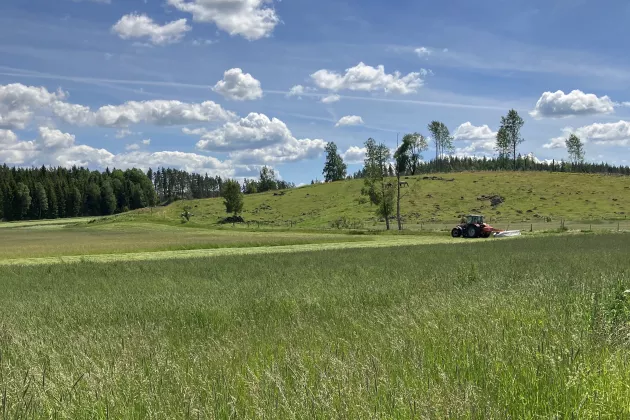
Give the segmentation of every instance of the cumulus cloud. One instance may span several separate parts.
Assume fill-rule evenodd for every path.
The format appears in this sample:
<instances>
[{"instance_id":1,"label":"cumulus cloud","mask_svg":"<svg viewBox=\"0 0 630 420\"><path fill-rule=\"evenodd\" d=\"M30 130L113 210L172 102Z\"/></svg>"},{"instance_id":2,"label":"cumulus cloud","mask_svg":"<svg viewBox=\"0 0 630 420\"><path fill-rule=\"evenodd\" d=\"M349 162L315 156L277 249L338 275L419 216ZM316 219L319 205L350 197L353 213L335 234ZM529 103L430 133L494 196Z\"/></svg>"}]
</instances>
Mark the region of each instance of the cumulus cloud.
<instances>
[{"instance_id":1,"label":"cumulus cloud","mask_svg":"<svg viewBox=\"0 0 630 420\"><path fill-rule=\"evenodd\" d=\"M360 116L350 115L352 116L345 116L340 119L335 125L335 127L346 126L360 125L364 124L364 122Z\"/></svg>"},{"instance_id":2,"label":"cumulus cloud","mask_svg":"<svg viewBox=\"0 0 630 420\"><path fill-rule=\"evenodd\" d=\"M212 90L228 99L241 101L246 100L253 100L261 98L263 93L260 82L248 73L243 73L240 68L234 68L224 72L224 76L223 79L216 83Z\"/></svg>"},{"instance_id":3,"label":"cumulus cloud","mask_svg":"<svg viewBox=\"0 0 630 420\"><path fill-rule=\"evenodd\" d=\"M154 168L160 166L181 169L191 172L204 173L226 177L252 176L260 171L260 166L254 165L241 164L230 160L222 161L214 157L176 151L147 152L139 150L135 147L129 147L127 152L119 154L114 154L104 149L94 148L86 145L76 144L74 135L46 127L40 127L38 136L35 140L27 141L20 140L16 134L9 130L0 130L0 161L12 165L35 166L45 165L69 167L74 165L78 166L105 169L114 167L122 169L134 167L146 170L150 167Z\"/></svg>"},{"instance_id":4,"label":"cumulus cloud","mask_svg":"<svg viewBox=\"0 0 630 420\"><path fill-rule=\"evenodd\" d=\"M51 148L67 148L73 145L75 141L75 136L71 134L61 132L61 131L56 129L52 129L48 127L40 127L38 131L39 131L39 139L38 141L43 148L53 149Z\"/></svg>"},{"instance_id":5,"label":"cumulus cloud","mask_svg":"<svg viewBox=\"0 0 630 420\"><path fill-rule=\"evenodd\" d=\"M276 26L281 21L272 7L265 7L267 0L168 0L168 4L184 12L190 13L196 22L214 23L219 29L233 35L239 35L249 40L256 40L270 36Z\"/></svg>"},{"instance_id":6,"label":"cumulus cloud","mask_svg":"<svg viewBox=\"0 0 630 420\"><path fill-rule=\"evenodd\" d=\"M42 87L27 86L17 83L16 84L0 85L0 128L17 129L24 129L32 118L35 110L41 109L49 106L54 102L65 98L65 94L61 91L55 92L49 92L46 88Z\"/></svg>"},{"instance_id":7,"label":"cumulus cloud","mask_svg":"<svg viewBox=\"0 0 630 420\"><path fill-rule=\"evenodd\" d=\"M358 164L364 162L366 152L367 152L366 148L362 148L357 146L351 146L343 153L341 155L345 163L352 164Z\"/></svg>"},{"instance_id":8,"label":"cumulus cloud","mask_svg":"<svg viewBox=\"0 0 630 420\"><path fill-rule=\"evenodd\" d=\"M424 84L422 76L427 74L426 69L419 72L413 72L403 76L398 70L392 74L386 73L383 65L379 65L375 68L360 62L357 66L347 69L343 75L336 72L323 69L316 72L310 76L317 87L333 91L349 90L354 91L384 91L385 93L402 94L406 94L415 93Z\"/></svg>"},{"instance_id":9,"label":"cumulus cloud","mask_svg":"<svg viewBox=\"0 0 630 420\"><path fill-rule=\"evenodd\" d=\"M474 126L471 122L467 122L462 124L454 131L453 136L455 140L469 141L482 140L496 140L496 133L491 130L488 125L478 126Z\"/></svg>"},{"instance_id":10,"label":"cumulus cloud","mask_svg":"<svg viewBox=\"0 0 630 420\"><path fill-rule=\"evenodd\" d=\"M418 56L423 57L429 56L431 53L430 49L429 49L426 47L418 47L420 48L416 48L414 51Z\"/></svg>"},{"instance_id":11,"label":"cumulus cloud","mask_svg":"<svg viewBox=\"0 0 630 420\"><path fill-rule=\"evenodd\" d=\"M181 19L162 25L157 24L149 17L143 14L130 14L124 16L112 27L112 31L118 35L121 39L148 38L153 45L164 45L176 43L180 41L189 30L193 29L187 23L187 19Z\"/></svg>"},{"instance_id":12,"label":"cumulus cloud","mask_svg":"<svg viewBox=\"0 0 630 420\"><path fill-rule=\"evenodd\" d=\"M132 101L119 105L110 105L104 106L95 111L91 111L89 107L67 103L59 101L52 104L53 114L69 124L90 126L95 125L105 127L126 127L132 124L145 123L163 126L176 125L199 122L225 121L235 118L235 114L224 109L219 105L211 101L200 103L185 103L173 100L152 100L140 102Z\"/></svg>"},{"instance_id":13,"label":"cumulus cloud","mask_svg":"<svg viewBox=\"0 0 630 420\"><path fill-rule=\"evenodd\" d=\"M340 96L336 94L332 94L324 97L321 100L321 102L327 104L337 102L342 98Z\"/></svg>"},{"instance_id":14,"label":"cumulus cloud","mask_svg":"<svg viewBox=\"0 0 630 420\"><path fill-rule=\"evenodd\" d=\"M311 158L320 154L327 143L319 139L296 139L283 121L276 118L271 119L263 114L251 113L246 117L234 122L229 122L216 130L208 131L184 129L184 133L191 134L197 133L203 135L197 144L197 149L209 151L230 151L230 157L236 162L248 164L268 164L295 161Z\"/></svg>"},{"instance_id":15,"label":"cumulus cloud","mask_svg":"<svg viewBox=\"0 0 630 420\"><path fill-rule=\"evenodd\" d=\"M542 146L547 149L566 148L565 141L572 133L580 138L584 144L591 143L596 145L611 146L626 146L630 145L630 122L621 120L613 123L596 123L575 129L571 127L567 127L563 128L563 135L555 138L550 139L550 142Z\"/></svg>"},{"instance_id":16,"label":"cumulus cloud","mask_svg":"<svg viewBox=\"0 0 630 420\"><path fill-rule=\"evenodd\" d=\"M142 139L142 144L145 145L150 145L151 143L151 139L144 139L143 141Z\"/></svg>"},{"instance_id":17,"label":"cumulus cloud","mask_svg":"<svg viewBox=\"0 0 630 420\"><path fill-rule=\"evenodd\" d=\"M141 145L133 143L135 144L129 144L125 146L125 150L130 151L139 150Z\"/></svg>"},{"instance_id":18,"label":"cumulus cloud","mask_svg":"<svg viewBox=\"0 0 630 420\"><path fill-rule=\"evenodd\" d=\"M614 104L608 96L599 97L594 94L587 94L579 90L574 90L567 94L560 90L553 92L544 92L538 101L533 111L529 114L536 118L559 118L573 116L603 114L614 113Z\"/></svg>"},{"instance_id":19,"label":"cumulus cloud","mask_svg":"<svg viewBox=\"0 0 630 420\"><path fill-rule=\"evenodd\" d=\"M496 132L493 132L487 125L475 126L470 122L462 123L454 132L453 137L455 141L460 141L468 143L464 146L458 147L455 150L455 154L459 156L472 156L481 155L488 156L493 154L495 150L496 140Z\"/></svg>"}]
</instances>

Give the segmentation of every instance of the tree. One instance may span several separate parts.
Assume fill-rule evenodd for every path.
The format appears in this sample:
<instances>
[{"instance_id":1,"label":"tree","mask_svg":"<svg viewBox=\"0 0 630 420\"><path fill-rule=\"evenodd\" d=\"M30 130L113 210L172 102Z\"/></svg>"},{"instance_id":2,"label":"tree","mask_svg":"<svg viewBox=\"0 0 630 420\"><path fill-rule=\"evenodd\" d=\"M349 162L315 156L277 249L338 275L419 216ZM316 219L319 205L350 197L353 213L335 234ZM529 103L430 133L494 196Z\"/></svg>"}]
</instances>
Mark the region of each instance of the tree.
<instances>
[{"instance_id":1,"label":"tree","mask_svg":"<svg viewBox=\"0 0 630 420\"><path fill-rule=\"evenodd\" d=\"M516 110L511 109L506 116L501 117L501 123L499 131L497 134L497 149L504 158L511 156L513 160L513 170L517 169L516 161L517 157L517 146L525 141L520 134L520 130L524 124L524 120L519 115Z\"/></svg>"},{"instance_id":2,"label":"tree","mask_svg":"<svg viewBox=\"0 0 630 420\"><path fill-rule=\"evenodd\" d=\"M452 143L453 139L448 128L444 123L437 121L432 121L428 126L429 131L430 131L433 138L436 150L436 168L438 168L439 162L442 158L445 151L451 152L453 149Z\"/></svg>"},{"instance_id":3,"label":"tree","mask_svg":"<svg viewBox=\"0 0 630 420\"><path fill-rule=\"evenodd\" d=\"M377 206L376 214L385 219L387 231L390 227L389 219L393 211L394 191L390 183L388 186L385 181L385 176L387 169L388 162L391 156L389 148L382 143L377 145L374 139L370 138L365 142L366 151L366 155L364 163L364 171L365 175L364 182L364 187L361 193L368 196L372 204Z\"/></svg>"},{"instance_id":4,"label":"tree","mask_svg":"<svg viewBox=\"0 0 630 420\"><path fill-rule=\"evenodd\" d=\"M113 188L109 180L104 182L101 190L101 203L102 209L101 211L103 215L109 215L113 214L116 210L117 204L116 196L115 196Z\"/></svg>"},{"instance_id":5,"label":"tree","mask_svg":"<svg viewBox=\"0 0 630 420\"><path fill-rule=\"evenodd\" d=\"M422 158L420 152L426 150L427 144L423 136L418 133L411 134L407 134L402 138L402 143L395 152L394 157L396 164L395 171L397 179L396 213L397 215L398 229L402 231L402 225L400 213L401 189L400 180L401 175L410 172L415 173L415 171L419 162Z\"/></svg>"},{"instance_id":6,"label":"tree","mask_svg":"<svg viewBox=\"0 0 630 420\"><path fill-rule=\"evenodd\" d=\"M233 213L235 217L242 211L244 203L243 195L240 184L235 180L227 180L224 184L222 190L222 195L226 209L226 213Z\"/></svg>"},{"instance_id":7,"label":"tree","mask_svg":"<svg viewBox=\"0 0 630 420\"><path fill-rule=\"evenodd\" d=\"M263 167L260 172L258 187L258 192L264 192L277 189L277 183L274 169L264 166Z\"/></svg>"},{"instance_id":8,"label":"tree","mask_svg":"<svg viewBox=\"0 0 630 420\"><path fill-rule=\"evenodd\" d=\"M243 186L243 190L244 194L254 194L258 192L258 187L257 183L255 179L245 179L244 182Z\"/></svg>"},{"instance_id":9,"label":"tree","mask_svg":"<svg viewBox=\"0 0 630 420\"><path fill-rule=\"evenodd\" d=\"M43 214L45 218L48 211L48 199L45 188L41 183L37 182L35 185L32 204L33 210L33 215L40 219L41 219Z\"/></svg>"},{"instance_id":10,"label":"tree","mask_svg":"<svg viewBox=\"0 0 630 420\"><path fill-rule=\"evenodd\" d=\"M583 164L585 155L584 150L584 145L580 138L574 134L571 134L568 139L566 139L565 143L568 151L569 159L573 165Z\"/></svg>"},{"instance_id":11,"label":"tree","mask_svg":"<svg viewBox=\"0 0 630 420\"><path fill-rule=\"evenodd\" d=\"M345 179L346 175L347 165L343 161L342 157L338 153L336 144L333 142L328 142L325 149L326 153L326 160L324 168L322 172L324 176L325 182L332 182L341 180Z\"/></svg>"},{"instance_id":12,"label":"tree","mask_svg":"<svg viewBox=\"0 0 630 420\"><path fill-rule=\"evenodd\" d=\"M17 199L14 201L15 209L15 215L18 220L22 219L28 212L31 205L32 200L29 189L27 185L21 182L20 182L15 185L16 188L14 196Z\"/></svg>"}]
</instances>

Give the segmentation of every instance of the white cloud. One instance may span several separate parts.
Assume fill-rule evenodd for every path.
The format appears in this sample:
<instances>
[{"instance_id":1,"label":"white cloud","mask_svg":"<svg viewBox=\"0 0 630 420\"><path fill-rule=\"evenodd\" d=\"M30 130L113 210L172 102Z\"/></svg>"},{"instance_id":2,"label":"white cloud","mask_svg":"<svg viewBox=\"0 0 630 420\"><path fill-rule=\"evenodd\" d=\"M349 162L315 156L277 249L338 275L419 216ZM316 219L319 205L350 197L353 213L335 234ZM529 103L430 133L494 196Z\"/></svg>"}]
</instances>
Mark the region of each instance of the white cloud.
<instances>
[{"instance_id":1,"label":"white cloud","mask_svg":"<svg viewBox=\"0 0 630 420\"><path fill-rule=\"evenodd\" d=\"M263 93L260 82L248 73L243 73L240 68L234 68L224 72L223 80L217 82L213 88L213 90L228 99L241 101L246 100L253 100L261 98Z\"/></svg>"},{"instance_id":2,"label":"white cloud","mask_svg":"<svg viewBox=\"0 0 630 420\"><path fill-rule=\"evenodd\" d=\"M286 97L290 97L295 96L299 98L297 99L301 99L301 95L302 95L309 92L316 91L316 89L314 88L309 87L305 87L301 85L294 85L286 95Z\"/></svg>"},{"instance_id":3,"label":"white cloud","mask_svg":"<svg viewBox=\"0 0 630 420\"><path fill-rule=\"evenodd\" d=\"M384 91L385 93L404 94L414 93L424 84L421 76L427 74L426 69L419 72L413 72L403 76L398 71L391 74L385 73L384 65L380 65L375 68L360 62L357 66L350 68L342 75L333 71L322 69L310 75L317 87L333 91L347 90L358 91Z\"/></svg>"},{"instance_id":4,"label":"white cloud","mask_svg":"<svg viewBox=\"0 0 630 420\"><path fill-rule=\"evenodd\" d=\"M418 56L423 57L429 56L431 54L431 50L425 47L418 47L420 48L416 48L414 51Z\"/></svg>"},{"instance_id":5,"label":"white cloud","mask_svg":"<svg viewBox=\"0 0 630 420\"><path fill-rule=\"evenodd\" d=\"M120 129L122 130L118 130L115 136L117 139L121 139L133 134L133 132L127 129Z\"/></svg>"},{"instance_id":6,"label":"white cloud","mask_svg":"<svg viewBox=\"0 0 630 420\"><path fill-rule=\"evenodd\" d=\"M149 17L143 14L131 14L123 16L112 28L112 31L123 39L142 38L149 38L152 44L157 45L164 45L176 43L180 41L189 30L193 29L187 23L187 19L181 19L162 25L157 24Z\"/></svg>"},{"instance_id":7,"label":"white cloud","mask_svg":"<svg viewBox=\"0 0 630 420\"><path fill-rule=\"evenodd\" d=\"M197 122L225 121L235 118L235 114L225 110L219 105L211 101L200 103L185 103L173 100L152 100L141 102L132 101L119 105L110 105L104 106L93 112L87 107L58 101L52 104L53 114L70 124L77 125L96 125L106 127L126 127L132 124L145 123L163 126L176 125Z\"/></svg>"},{"instance_id":8,"label":"white cloud","mask_svg":"<svg viewBox=\"0 0 630 420\"><path fill-rule=\"evenodd\" d=\"M129 144L125 146L125 150L130 151L140 150L140 146L141 145L133 143L135 144Z\"/></svg>"},{"instance_id":9,"label":"white cloud","mask_svg":"<svg viewBox=\"0 0 630 420\"><path fill-rule=\"evenodd\" d=\"M220 29L232 35L239 35L249 40L255 40L270 36L276 26L280 21L273 8L264 6L267 0L168 0L168 4L184 12L192 14L194 21L213 23Z\"/></svg>"},{"instance_id":10,"label":"white cloud","mask_svg":"<svg viewBox=\"0 0 630 420\"><path fill-rule=\"evenodd\" d=\"M46 88L42 87L26 86L18 83L16 84L0 85L0 128L20 129L24 129L32 118L35 110L47 107L54 102L65 98L65 94L61 91L54 93L49 92Z\"/></svg>"},{"instance_id":11,"label":"white cloud","mask_svg":"<svg viewBox=\"0 0 630 420\"><path fill-rule=\"evenodd\" d=\"M471 122L467 122L462 124L454 131L453 136L454 140L457 141L467 142L469 144L455 149L455 154L459 156L475 156L480 155L489 156L493 154L495 150L496 140L496 132L493 132L487 125L475 126Z\"/></svg>"},{"instance_id":12,"label":"white cloud","mask_svg":"<svg viewBox=\"0 0 630 420\"><path fill-rule=\"evenodd\" d=\"M228 122L222 127L218 129L204 133L202 130L188 130L184 133L191 134L203 133L201 140L197 143L197 147L202 150L215 151L230 151L253 148L264 147L287 142L293 138L291 133L286 124L277 118L269 119L265 114L251 113L246 117L234 122Z\"/></svg>"},{"instance_id":13,"label":"white cloud","mask_svg":"<svg viewBox=\"0 0 630 420\"><path fill-rule=\"evenodd\" d=\"M596 145L611 146L626 146L630 145L630 122L622 120L614 123L596 123L575 129L571 127L566 127L562 129L564 135L550 139L550 142L542 146L548 149L566 148L565 141L572 133L580 138L584 144L591 143Z\"/></svg>"},{"instance_id":14,"label":"white cloud","mask_svg":"<svg viewBox=\"0 0 630 420\"><path fill-rule=\"evenodd\" d=\"M67 133L64 133L59 130L46 127L39 127L39 136L38 143L44 148L52 149L53 148L66 148L70 147L74 144L75 140L75 136Z\"/></svg>"},{"instance_id":15,"label":"white cloud","mask_svg":"<svg viewBox=\"0 0 630 420\"><path fill-rule=\"evenodd\" d=\"M478 126L474 126L471 122L467 122L462 124L454 131L453 136L454 140L470 141L483 140L490 140L495 141L497 133L491 130L488 125Z\"/></svg>"},{"instance_id":16,"label":"white cloud","mask_svg":"<svg viewBox=\"0 0 630 420\"><path fill-rule=\"evenodd\" d=\"M209 151L229 151L232 159L236 162L244 164L269 164L302 160L318 156L323 150L326 144L322 139L296 139L292 134L284 122L276 118L271 119L263 114L252 113L236 122L228 122L222 127L212 131L193 130L185 129L186 134L204 133L197 144L197 149Z\"/></svg>"},{"instance_id":17,"label":"white cloud","mask_svg":"<svg viewBox=\"0 0 630 420\"><path fill-rule=\"evenodd\" d=\"M360 125L364 124L364 122L360 116L356 116L352 115L353 116L345 116L340 119L335 125L335 127L346 126Z\"/></svg>"},{"instance_id":18,"label":"white cloud","mask_svg":"<svg viewBox=\"0 0 630 420\"><path fill-rule=\"evenodd\" d=\"M143 141L142 139L142 144L145 145L150 145L151 143L151 139L144 139Z\"/></svg>"},{"instance_id":19,"label":"white cloud","mask_svg":"<svg viewBox=\"0 0 630 420\"><path fill-rule=\"evenodd\" d=\"M346 150L347 151L341 154L341 155L345 163L352 164L358 164L364 162L366 152L366 148L362 148L357 146L352 146Z\"/></svg>"},{"instance_id":20,"label":"white cloud","mask_svg":"<svg viewBox=\"0 0 630 420\"><path fill-rule=\"evenodd\" d=\"M114 154L104 149L99 149L84 145L76 145L74 135L45 127L39 127L39 137L33 141L20 141L16 134L9 130L0 130L0 161L11 165L32 166L50 165L67 167L76 166L104 169L107 167L125 169L134 167L146 170L150 167L155 168L159 166L182 169L190 172L205 173L224 177L245 176L252 176L258 173L260 166L236 163L230 160L222 161L213 157L176 151L164 151L152 153L134 150L119 154Z\"/></svg>"},{"instance_id":21,"label":"white cloud","mask_svg":"<svg viewBox=\"0 0 630 420\"><path fill-rule=\"evenodd\" d=\"M553 92L544 92L538 101L533 111L529 114L536 118L557 118L584 115L607 114L614 112L614 104L608 96L597 97L595 94L587 94L579 90L574 90L567 94L560 90Z\"/></svg>"},{"instance_id":22,"label":"white cloud","mask_svg":"<svg viewBox=\"0 0 630 420\"><path fill-rule=\"evenodd\" d=\"M337 102L342 98L340 96L336 94L332 94L322 98L321 101L323 103L327 104Z\"/></svg>"}]
</instances>

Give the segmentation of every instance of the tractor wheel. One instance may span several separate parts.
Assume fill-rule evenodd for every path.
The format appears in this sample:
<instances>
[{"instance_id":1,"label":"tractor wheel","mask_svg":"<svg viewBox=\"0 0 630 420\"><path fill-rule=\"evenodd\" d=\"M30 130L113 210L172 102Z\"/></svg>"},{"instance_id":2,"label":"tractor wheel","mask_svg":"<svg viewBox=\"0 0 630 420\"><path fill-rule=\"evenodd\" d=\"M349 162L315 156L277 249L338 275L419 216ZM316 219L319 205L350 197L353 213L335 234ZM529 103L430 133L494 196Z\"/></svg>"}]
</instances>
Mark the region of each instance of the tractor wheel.
<instances>
[{"instance_id":1,"label":"tractor wheel","mask_svg":"<svg viewBox=\"0 0 630 420\"><path fill-rule=\"evenodd\" d=\"M476 226L472 225L468 226L466 233L468 234L466 236L470 238L474 238L478 237L478 229Z\"/></svg>"},{"instance_id":2,"label":"tractor wheel","mask_svg":"<svg viewBox=\"0 0 630 420\"><path fill-rule=\"evenodd\" d=\"M457 238L462 236L462 231L459 227L455 227L457 228L452 229L451 234L453 238Z\"/></svg>"}]
</instances>

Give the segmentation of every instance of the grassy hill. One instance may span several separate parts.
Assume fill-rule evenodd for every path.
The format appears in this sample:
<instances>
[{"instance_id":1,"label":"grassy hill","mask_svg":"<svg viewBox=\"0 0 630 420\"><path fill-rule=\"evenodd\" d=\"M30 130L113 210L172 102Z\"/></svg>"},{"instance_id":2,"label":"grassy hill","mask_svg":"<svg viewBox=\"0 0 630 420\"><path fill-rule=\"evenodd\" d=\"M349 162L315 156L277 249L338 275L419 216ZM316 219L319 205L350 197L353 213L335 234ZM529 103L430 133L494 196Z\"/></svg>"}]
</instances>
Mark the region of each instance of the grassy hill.
<instances>
[{"instance_id":1,"label":"grassy hill","mask_svg":"<svg viewBox=\"0 0 630 420\"><path fill-rule=\"evenodd\" d=\"M581 174L534 172L471 172L467 173L436 174L437 180L423 175L405 178L410 187L403 189L404 197L400 206L407 225L426 223L452 223L465 213L481 213L494 222L537 222L562 219L576 221L624 220L630 211L630 177ZM246 196L243 217L248 221L287 226L292 222L300 227L317 228L330 226L331 222L344 217L352 223L366 227L380 225L374 214L374 207L361 196L362 179L307 186L287 191L281 196L276 191ZM180 214L185 206L191 206L195 215L188 224L195 225L213 225L226 216L222 199L180 201L165 207L146 209L117 217L121 221L127 220L170 223L180 223ZM490 198L498 195L504 202L493 207Z\"/></svg>"}]
</instances>

